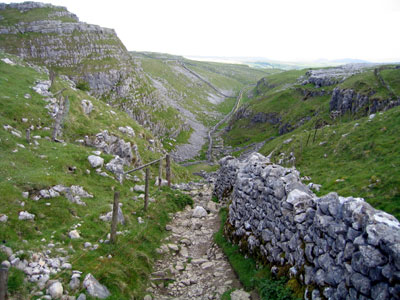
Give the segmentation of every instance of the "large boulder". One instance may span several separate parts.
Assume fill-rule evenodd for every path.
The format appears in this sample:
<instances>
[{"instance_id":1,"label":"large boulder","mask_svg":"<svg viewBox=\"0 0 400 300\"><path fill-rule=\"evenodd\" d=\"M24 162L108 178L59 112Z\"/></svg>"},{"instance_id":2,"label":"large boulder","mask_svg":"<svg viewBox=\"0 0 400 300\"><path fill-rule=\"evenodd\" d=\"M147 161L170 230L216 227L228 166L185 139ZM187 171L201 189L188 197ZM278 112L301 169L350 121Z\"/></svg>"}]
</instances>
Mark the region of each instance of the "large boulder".
<instances>
[{"instance_id":1,"label":"large boulder","mask_svg":"<svg viewBox=\"0 0 400 300\"><path fill-rule=\"evenodd\" d=\"M62 284L58 281L54 281L56 282L51 283L48 288L49 293L53 300L54 299L59 299L62 297L63 293L63 288Z\"/></svg>"},{"instance_id":2,"label":"large boulder","mask_svg":"<svg viewBox=\"0 0 400 300\"><path fill-rule=\"evenodd\" d=\"M94 155L90 155L88 158L88 160L92 167L95 168L102 167L104 162L104 159L99 156Z\"/></svg>"},{"instance_id":3,"label":"large boulder","mask_svg":"<svg viewBox=\"0 0 400 300\"><path fill-rule=\"evenodd\" d=\"M206 217L207 216L207 212L204 208L200 206L196 206L194 210L193 211L192 216L193 218L197 218Z\"/></svg>"},{"instance_id":4,"label":"large boulder","mask_svg":"<svg viewBox=\"0 0 400 300\"><path fill-rule=\"evenodd\" d=\"M89 273L85 278L83 282L83 285L86 289L89 295L96 298L103 299L104 299L110 296L111 294L107 288L103 285L101 285L97 279L91 274Z\"/></svg>"}]
</instances>

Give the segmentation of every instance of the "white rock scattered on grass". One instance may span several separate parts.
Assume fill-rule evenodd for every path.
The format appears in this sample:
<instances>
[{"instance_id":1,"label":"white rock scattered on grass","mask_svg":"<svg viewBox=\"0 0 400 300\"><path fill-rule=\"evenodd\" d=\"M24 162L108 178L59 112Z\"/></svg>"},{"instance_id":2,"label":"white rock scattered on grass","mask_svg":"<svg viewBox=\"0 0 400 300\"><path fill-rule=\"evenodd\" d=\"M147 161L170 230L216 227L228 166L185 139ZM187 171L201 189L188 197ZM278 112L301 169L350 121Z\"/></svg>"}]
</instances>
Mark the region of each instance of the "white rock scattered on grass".
<instances>
[{"instance_id":1,"label":"white rock scattered on grass","mask_svg":"<svg viewBox=\"0 0 400 300\"><path fill-rule=\"evenodd\" d=\"M52 282L48 289L49 293L53 300L54 299L58 299L62 297L63 293L63 288L62 284L58 281Z\"/></svg>"},{"instance_id":2,"label":"white rock scattered on grass","mask_svg":"<svg viewBox=\"0 0 400 300\"><path fill-rule=\"evenodd\" d=\"M7 269L11 267L11 263L7 260L6 260L1 263L1 267L7 268Z\"/></svg>"},{"instance_id":3,"label":"white rock scattered on grass","mask_svg":"<svg viewBox=\"0 0 400 300\"><path fill-rule=\"evenodd\" d=\"M283 141L283 144L288 144L292 142L294 140L292 138L288 138L290 139L285 139L287 140Z\"/></svg>"},{"instance_id":4,"label":"white rock scattered on grass","mask_svg":"<svg viewBox=\"0 0 400 300\"><path fill-rule=\"evenodd\" d=\"M11 65L15 65L15 63L11 60L8 58L3 58L2 61L7 64Z\"/></svg>"},{"instance_id":5,"label":"white rock scattered on grass","mask_svg":"<svg viewBox=\"0 0 400 300\"><path fill-rule=\"evenodd\" d=\"M80 238L80 235L78 231L77 230L73 230L68 233L68 234L71 239L76 239Z\"/></svg>"},{"instance_id":6,"label":"white rock scattered on grass","mask_svg":"<svg viewBox=\"0 0 400 300\"><path fill-rule=\"evenodd\" d=\"M135 192L140 192L144 193L145 191L145 186L143 185L135 185L133 189L134 189Z\"/></svg>"},{"instance_id":7,"label":"white rock scattered on grass","mask_svg":"<svg viewBox=\"0 0 400 300\"><path fill-rule=\"evenodd\" d=\"M137 217L139 218L137 219L139 224L141 224L145 223L143 219L141 217Z\"/></svg>"},{"instance_id":8,"label":"white rock scattered on grass","mask_svg":"<svg viewBox=\"0 0 400 300\"><path fill-rule=\"evenodd\" d=\"M100 156L102 152L100 151L93 151L91 152L95 155Z\"/></svg>"},{"instance_id":9,"label":"white rock scattered on grass","mask_svg":"<svg viewBox=\"0 0 400 300\"><path fill-rule=\"evenodd\" d=\"M168 185L168 181L164 179L161 179L161 186L166 186ZM155 186L159 186L159 177L157 177L159 176L155 177L155 184L154 184Z\"/></svg>"},{"instance_id":10,"label":"white rock scattered on grass","mask_svg":"<svg viewBox=\"0 0 400 300\"><path fill-rule=\"evenodd\" d=\"M13 130L12 129L11 134L17 137L21 138L21 133L16 131L17 130Z\"/></svg>"},{"instance_id":11,"label":"white rock scattered on grass","mask_svg":"<svg viewBox=\"0 0 400 300\"><path fill-rule=\"evenodd\" d=\"M29 197L29 192L22 192L22 197L26 199Z\"/></svg>"},{"instance_id":12,"label":"white rock scattered on grass","mask_svg":"<svg viewBox=\"0 0 400 300\"><path fill-rule=\"evenodd\" d=\"M30 212L25 211L21 211L19 214L19 220L33 220L35 217L35 215L33 214L28 213Z\"/></svg>"},{"instance_id":13,"label":"white rock scattered on grass","mask_svg":"<svg viewBox=\"0 0 400 300\"><path fill-rule=\"evenodd\" d=\"M94 107L91 101L89 100L83 99L81 102L82 107L85 114L88 115L91 113Z\"/></svg>"},{"instance_id":14,"label":"white rock scattered on grass","mask_svg":"<svg viewBox=\"0 0 400 300\"><path fill-rule=\"evenodd\" d=\"M4 223L7 222L8 218L8 216L4 214L0 214L0 223Z\"/></svg>"},{"instance_id":15,"label":"white rock scattered on grass","mask_svg":"<svg viewBox=\"0 0 400 300\"><path fill-rule=\"evenodd\" d=\"M93 245L89 242L85 242L84 244L84 248L88 248L92 246Z\"/></svg>"},{"instance_id":16,"label":"white rock scattered on grass","mask_svg":"<svg viewBox=\"0 0 400 300\"><path fill-rule=\"evenodd\" d=\"M370 120L374 119L376 115L375 114L371 114L370 116L369 114L369 120Z\"/></svg>"},{"instance_id":17,"label":"white rock scattered on grass","mask_svg":"<svg viewBox=\"0 0 400 300\"><path fill-rule=\"evenodd\" d=\"M41 81L37 82L36 86L32 88L35 92L43 96L51 97L53 95L48 91L51 85L51 81L47 80L48 81Z\"/></svg>"},{"instance_id":18,"label":"white rock scattered on grass","mask_svg":"<svg viewBox=\"0 0 400 300\"><path fill-rule=\"evenodd\" d=\"M26 99L30 99L33 97L31 95L27 93L27 94L24 95L24 98Z\"/></svg>"},{"instance_id":19,"label":"white rock scattered on grass","mask_svg":"<svg viewBox=\"0 0 400 300\"><path fill-rule=\"evenodd\" d=\"M76 300L86 300L86 295L82 293L81 293Z\"/></svg>"},{"instance_id":20,"label":"white rock scattered on grass","mask_svg":"<svg viewBox=\"0 0 400 300\"><path fill-rule=\"evenodd\" d=\"M206 217L207 216L207 212L204 208L200 206L196 206L194 210L193 211L192 216L193 218L197 218Z\"/></svg>"},{"instance_id":21,"label":"white rock scattered on grass","mask_svg":"<svg viewBox=\"0 0 400 300\"><path fill-rule=\"evenodd\" d=\"M135 133L133 129L129 126L124 126L126 127L121 127L117 128L119 129L119 131L132 137L135 137Z\"/></svg>"},{"instance_id":22,"label":"white rock scattered on grass","mask_svg":"<svg viewBox=\"0 0 400 300\"><path fill-rule=\"evenodd\" d=\"M6 254L8 258L9 257L13 254L13 253L12 249L9 247L2 245L0 247L0 251Z\"/></svg>"},{"instance_id":23,"label":"white rock scattered on grass","mask_svg":"<svg viewBox=\"0 0 400 300\"><path fill-rule=\"evenodd\" d=\"M79 288L80 285L80 281L79 277L72 277L70 281L69 286L71 290L75 290Z\"/></svg>"},{"instance_id":24,"label":"white rock scattered on grass","mask_svg":"<svg viewBox=\"0 0 400 300\"><path fill-rule=\"evenodd\" d=\"M100 299L104 299L110 296L111 295L109 291L105 286L100 284L96 278L91 274L87 274L83 282L83 285L86 289L90 296L99 298Z\"/></svg>"},{"instance_id":25,"label":"white rock scattered on grass","mask_svg":"<svg viewBox=\"0 0 400 300\"><path fill-rule=\"evenodd\" d=\"M92 167L95 168L102 167L104 162L104 159L99 156L94 155L90 155L88 158L88 160Z\"/></svg>"},{"instance_id":26,"label":"white rock scattered on grass","mask_svg":"<svg viewBox=\"0 0 400 300\"><path fill-rule=\"evenodd\" d=\"M28 119L27 118L23 118L20 120L24 123L27 123L28 121Z\"/></svg>"}]
</instances>

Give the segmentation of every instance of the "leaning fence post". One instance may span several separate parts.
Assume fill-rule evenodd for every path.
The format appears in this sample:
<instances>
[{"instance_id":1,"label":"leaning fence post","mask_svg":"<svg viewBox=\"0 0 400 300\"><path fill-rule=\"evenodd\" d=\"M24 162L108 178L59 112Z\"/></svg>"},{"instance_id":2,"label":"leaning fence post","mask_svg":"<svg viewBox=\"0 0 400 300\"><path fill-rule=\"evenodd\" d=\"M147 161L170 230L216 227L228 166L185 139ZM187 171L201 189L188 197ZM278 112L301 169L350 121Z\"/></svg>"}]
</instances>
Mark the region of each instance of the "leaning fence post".
<instances>
[{"instance_id":1,"label":"leaning fence post","mask_svg":"<svg viewBox=\"0 0 400 300\"><path fill-rule=\"evenodd\" d=\"M111 243L115 243L116 241L116 232L118 220L119 201L119 197L120 195L118 191L115 191L114 194L114 199L112 216L111 231L111 235L110 239Z\"/></svg>"},{"instance_id":2,"label":"leaning fence post","mask_svg":"<svg viewBox=\"0 0 400 300\"><path fill-rule=\"evenodd\" d=\"M4 300L8 299L7 291L8 275L8 269L6 268L0 268L0 300Z\"/></svg>"},{"instance_id":3,"label":"leaning fence post","mask_svg":"<svg viewBox=\"0 0 400 300\"><path fill-rule=\"evenodd\" d=\"M146 168L145 175L145 198L144 207L144 211L147 211L148 204L149 192L149 168Z\"/></svg>"},{"instance_id":4,"label":"leaning fence post","mask_svg":"<svg viewBox=\"0 0 400 300\"><path fill-rule=\"evenodd\" d=\"M171 187L171 171L170 160L170 156L168 153L166 156L166 178L168 182L168 186Z\"/></svg>"},{"instance_id":5,"label":"leaning fence post","mask_svg":"<svg viewBox=\"0 0 400 300\"><path fill-rule=\"evenodd\" d=\"M161 187L162 181L162 165L163 159L160 159L159 164L158 180L158 186Z\"/></svg>"}]
</instances>

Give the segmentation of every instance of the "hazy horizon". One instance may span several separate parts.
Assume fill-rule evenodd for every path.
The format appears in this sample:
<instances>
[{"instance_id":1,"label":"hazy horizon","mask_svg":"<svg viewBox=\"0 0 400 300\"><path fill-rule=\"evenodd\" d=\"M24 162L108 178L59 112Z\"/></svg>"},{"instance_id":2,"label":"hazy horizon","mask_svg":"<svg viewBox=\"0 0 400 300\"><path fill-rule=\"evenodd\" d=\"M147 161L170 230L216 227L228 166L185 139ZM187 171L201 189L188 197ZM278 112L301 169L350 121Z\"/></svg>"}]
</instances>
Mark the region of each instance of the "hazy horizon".
<instances>
[{"instance_id":1,"label":"hazy horizon","mask_svg":"<svg viewBox=\"0 0 400 300\"><path fill-rule=\"evenodd\" d=\"M81 21L115 29L120 39L129 51L143 51L167 53L184 56L199 57L218 57L235 58L242 57L261 58L283 62L314 62L322 59L330 61L349 58L363 60L370 62L400 62L400 39L396 39L400 14L400 1L394 0L342 0L330 1L306 0L302 1L290 0L272 1L250 0L245 3L238 0L227 0L194 2L181 0L160 1L162 0L130 1L114 0L111 6L109 1L101 0L96 1L92 0L81 1L75 0L48 0L43 2L66 7L70 11L78 16ZM5 1L8 3L25 1Z\"/></svg>"}]
</instances>

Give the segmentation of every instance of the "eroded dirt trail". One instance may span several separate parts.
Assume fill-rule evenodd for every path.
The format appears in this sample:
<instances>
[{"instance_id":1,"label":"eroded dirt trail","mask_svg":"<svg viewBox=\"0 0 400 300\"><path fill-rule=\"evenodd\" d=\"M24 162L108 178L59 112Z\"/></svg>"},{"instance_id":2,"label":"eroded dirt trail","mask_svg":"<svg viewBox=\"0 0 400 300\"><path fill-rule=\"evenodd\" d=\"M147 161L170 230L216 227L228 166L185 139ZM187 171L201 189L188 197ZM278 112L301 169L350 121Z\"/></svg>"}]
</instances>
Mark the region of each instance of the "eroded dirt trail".
<instances>
[{"instance_id":1,"label":"eroded dirt trail","mask_svg":"<svg viewBox=\"0 0 400 300\"><path fill-rule=\"evenodd\" d=\"M159 250L165 254L163 260L158 261L151 279L152 284L148 291L153 295L153 299L220 299L224 292L232 288L241 288L240 283L237 279L227 259L220 248L214 243L213 234L219 230L220 222L218 212L219 208L217 204L211 201L211 188L207 185L198 184L190 193L195 203L193 208L187 207L184 211L176 213L171 223L167 227L171 234Z\"/></svg>"}]
</instances>

